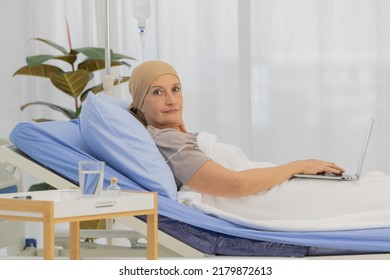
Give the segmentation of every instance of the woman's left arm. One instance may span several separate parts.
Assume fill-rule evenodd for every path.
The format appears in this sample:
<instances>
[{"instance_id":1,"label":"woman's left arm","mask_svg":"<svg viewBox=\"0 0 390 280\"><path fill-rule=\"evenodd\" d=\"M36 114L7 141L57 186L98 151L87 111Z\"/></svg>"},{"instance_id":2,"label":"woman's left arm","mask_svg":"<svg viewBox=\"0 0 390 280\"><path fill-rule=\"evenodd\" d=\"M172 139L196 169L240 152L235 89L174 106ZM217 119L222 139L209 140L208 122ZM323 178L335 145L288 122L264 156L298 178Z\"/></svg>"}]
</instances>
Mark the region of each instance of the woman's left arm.
<instances>
[{"instance_id":1,"label":"woman's left arm","mask_svg":"<svg viewBox=\"0 0 390 280\"><path fill-rule=\"evenodd\" d=\"M273 167L262 168L258 168L240 171L233 171L224 167L212 160L209 160L196 171L186 184L193 189L206 194L224 196L242 196L254 194L274 187L290 179L293 175L302 173L305 174L316 174L321 172L342 173L344 170L331 162L316 160L304 160L291 162L286 164Z\"/></svg>"}]
</instances>

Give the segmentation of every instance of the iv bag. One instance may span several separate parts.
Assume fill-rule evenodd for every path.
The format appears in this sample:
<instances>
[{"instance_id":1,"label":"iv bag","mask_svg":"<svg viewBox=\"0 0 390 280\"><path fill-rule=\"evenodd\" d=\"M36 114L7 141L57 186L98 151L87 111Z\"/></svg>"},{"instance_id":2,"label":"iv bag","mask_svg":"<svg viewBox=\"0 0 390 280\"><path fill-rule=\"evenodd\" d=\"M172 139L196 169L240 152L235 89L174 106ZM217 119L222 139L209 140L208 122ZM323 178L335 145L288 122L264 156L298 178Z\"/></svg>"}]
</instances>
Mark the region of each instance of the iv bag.
<instances>
[{"instance_id":1,"label":"iv bag","mask_svg":"<svg viewBox=\"0 0 390 280\"><path fill-rule=\"evenodd\" d=\"M133 13L135 18L138 19L138 27L140 28L144 28L146 27L146 23L145 20L150 17L150 0L133 0Z\"/></svg>"}]
</instances>

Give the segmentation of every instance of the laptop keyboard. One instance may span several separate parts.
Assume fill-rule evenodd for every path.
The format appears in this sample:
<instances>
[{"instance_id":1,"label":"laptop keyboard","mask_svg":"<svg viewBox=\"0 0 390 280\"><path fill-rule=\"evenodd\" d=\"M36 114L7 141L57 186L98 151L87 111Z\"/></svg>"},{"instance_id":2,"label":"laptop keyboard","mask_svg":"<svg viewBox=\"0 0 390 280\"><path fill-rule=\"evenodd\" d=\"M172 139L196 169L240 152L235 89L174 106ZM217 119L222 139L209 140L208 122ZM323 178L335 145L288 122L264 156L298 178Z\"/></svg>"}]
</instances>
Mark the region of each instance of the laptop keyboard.
<instances>
[{"instance_id":1,"label":"laptop keyboard","mask_svg":"<svg viewBox=\"0 0 390 280\"><path fill-rule=\"evenodd\" d=\"M345 174L338 174L327 172L321 172L323 173L318 173L318 175L320 175L328 177L340 177L344 175ZM346 176L348 176L347 174Z\"/></svg>"},{"instance_id":2,"label":"laptop keyboard","mask_svg":"<svg viewBox=\"0 0 390 280\"><path fill-rule=\"evenodd\" d=\"M324 173L323 176L330 177L341 177L342 180L352 180L354 176L353 176L349 174L342 174L328 173Z\"/></svg>"}]
</instances>

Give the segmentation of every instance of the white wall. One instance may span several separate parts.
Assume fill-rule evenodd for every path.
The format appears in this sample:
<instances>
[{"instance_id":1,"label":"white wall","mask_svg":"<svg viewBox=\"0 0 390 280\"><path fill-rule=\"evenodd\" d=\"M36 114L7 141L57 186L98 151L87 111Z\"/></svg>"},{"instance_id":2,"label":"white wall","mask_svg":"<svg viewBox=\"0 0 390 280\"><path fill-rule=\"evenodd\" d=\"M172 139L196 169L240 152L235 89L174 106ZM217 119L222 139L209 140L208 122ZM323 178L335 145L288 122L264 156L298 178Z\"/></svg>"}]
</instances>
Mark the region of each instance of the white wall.
<instances>
[{"instance_id":1,"label":"white wall","mask_svg":"<svg viewBox=\"0 0 390 280\"><path fill-rule=\"evenodd\" d=\"M26 25L23 6L29 1L19 0L4 0L0 2L0 16L2 20L2 24L0 26L0 33L2 38L2 42L0 46L1 59L0 76L0 84L2 85L2 89L0 95L1 100L0 105L0 137L4 138L8 138L8 135L17 122L22 121L22 114L19 108L22 103L22 89L24 85L18 77L12 77L13 73L22 65L24 64L25 48L26 44L25 37L25 33L29 31L24 27Z\"/></svg>"}]
</instances>

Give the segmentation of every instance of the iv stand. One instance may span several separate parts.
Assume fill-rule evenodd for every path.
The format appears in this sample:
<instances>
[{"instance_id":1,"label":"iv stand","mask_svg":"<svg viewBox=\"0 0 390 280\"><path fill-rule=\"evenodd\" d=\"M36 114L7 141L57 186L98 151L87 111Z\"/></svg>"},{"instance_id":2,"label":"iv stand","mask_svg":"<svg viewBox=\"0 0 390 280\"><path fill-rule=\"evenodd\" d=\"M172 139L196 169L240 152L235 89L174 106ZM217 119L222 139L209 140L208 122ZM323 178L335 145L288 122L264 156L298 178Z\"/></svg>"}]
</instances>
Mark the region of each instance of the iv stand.
<instances>
[{"instance_id":1,"label":"iv stand","mask_svg":"<svg viewBox=\"0 0 390 280\"><path fill-rule=\"evenodd\" d=\"M113 96L113 90L115 79L113 75L111 75L111 58L110 37L110 0L106 0L106 28L105 49L105 64L106 74L104 77L103 81L103 85L104 93L110 96ZM112 229L113 227L113 221L112 219L108 219L106 220L107 226L106 224L107 229ZM109 245L113 245L112 240L110 237L107 241L108 246Z\"/></svg>"},{"instance_id":2,"label":"iv stand","mask_svg":"<svg viewBox=\"0 0 390 280\"><path fill-rule=\"evenodd\" d=\"M112 90L114 85L115 78L111 75L111 58L110 37L110 0L106 0L106 22L105 27L106 25L105 56L105 64L106 74L104 77L103 82L103 86L104 92L108 95L112 96L113 94Z\"/></svg>"}]
</instances>

